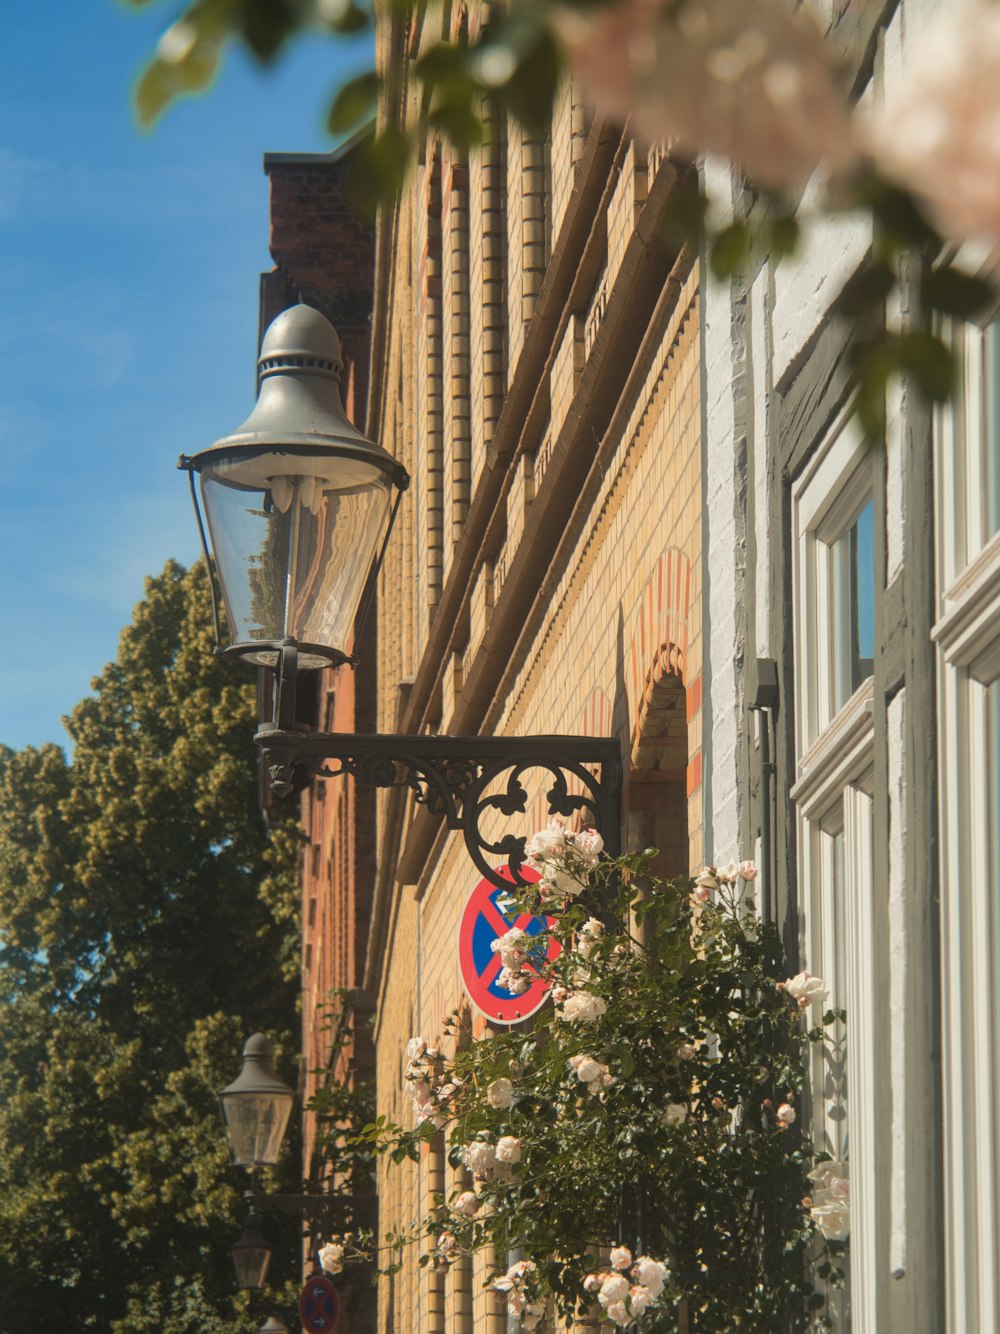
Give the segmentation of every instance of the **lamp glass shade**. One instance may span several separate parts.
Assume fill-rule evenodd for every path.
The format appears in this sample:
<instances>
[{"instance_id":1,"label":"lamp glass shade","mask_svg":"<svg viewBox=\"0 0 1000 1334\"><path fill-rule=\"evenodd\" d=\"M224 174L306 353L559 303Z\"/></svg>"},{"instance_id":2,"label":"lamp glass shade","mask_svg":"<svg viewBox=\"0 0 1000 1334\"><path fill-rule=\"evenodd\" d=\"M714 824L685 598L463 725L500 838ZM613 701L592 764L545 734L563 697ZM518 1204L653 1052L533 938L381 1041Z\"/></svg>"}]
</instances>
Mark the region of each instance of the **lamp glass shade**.
<instances>
[{"instance_id":1,"label":"lamp glass shade","mask_svg":"<svg viewBox=\"0 0 1000 1334\"><path fill-rule=\"evenodd\" d=\"M276 1316L269 1316L259 1328L258 1334L290 1334L288 1326Z\"/></svg>"},{"instance_id":2,"label":"lamp glass shade","mask_svg":"<svg viewBox=\"0 0 1000 1334\"><path fill-rule=\"evenodd\" d=\"M256 665L273 666L278 658L273 643L291 639L304 646L320 646L349 655L354 622L368 577L386 531L394 498L390 473L359 456L272 453L249 457L216 457L201 469L202 495L232 643L249 647L243 657ZM299 665L305 668L324 666L329 659L303 649Z\"/></svg>"},{"instance_id":3,"label":"lamp glass shade","mask_svg":"<svg viewBox=\"0 0 1000 1334\"><path fill-rule=\"evenodd\" d=\"M256 405L240 427L186 461L186 466L200 474L202 498L232 642L229 651L256 665L275 666L281 641L294 641L299 647L299 667L320 667L348 656L355 617L370 573L388 531L396 497L410 480L399 463L350 423L339 392L343 361L339 339L331 323L316 309L299 304L280 313L265 332L258 364L260 390Z\"/></svg>"},{"instance_id":4,"label":"lamp glass shade","mask_svg":"<svg viewBox=\"0 0 1000 1334\"><path fill-rule=\"evenodd\" d=\"M247 1216L242 1234L234 1244L231 1250L238 1287L247 1291L264 1288L273 1250L262 1231L262 1218L252 1211Z\"/></svg>"},{"instance_id":5,"label":"lamp glass shade","mask_svg":"<svg viewBox=\"0 0 1000 1334\"><path fill-rule=\"evenodd\" d=\"M294 1103L295 1093L276 1076L273 1067L273 1047L265 1035L257 1034L248 1040L244 1049L244 1065L237 1079L219 1094L223 1118L228 1134L235 1164L250 1167L274 1165L277 1161Z\"/></svg>"}]
</instances>

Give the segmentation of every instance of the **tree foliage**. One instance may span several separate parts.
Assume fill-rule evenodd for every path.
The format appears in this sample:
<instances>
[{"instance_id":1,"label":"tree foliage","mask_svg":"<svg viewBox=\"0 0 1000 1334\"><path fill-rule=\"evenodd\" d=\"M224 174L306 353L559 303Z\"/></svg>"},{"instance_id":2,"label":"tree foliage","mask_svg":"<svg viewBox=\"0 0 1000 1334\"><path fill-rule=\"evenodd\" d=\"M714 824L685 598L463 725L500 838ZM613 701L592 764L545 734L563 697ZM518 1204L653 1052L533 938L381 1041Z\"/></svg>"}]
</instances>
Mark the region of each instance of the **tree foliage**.
<instances>
[{"instance_id":1,"label":"tree foliage","mask_svg":"<svg viewBox=\"0 0 1000 1334\"><path fill-rule=\"evenodd\" d=\"M6 1334L35 1334L41 1329L217 1334L249 1328L246 1300L236 1294L228 1250L242 1219L238 1176L230 1170L214 1092L236 1075L243 1039L258 1028L272 1033L290 1058L296 987L295 839L288 830L267 828L256 800L252 685L212 657L204 571L171 564L151 580L118 651L66 723L73 745L70 759L55 745L0 752L0 1323Z\"/></svg>"}]
</instances>

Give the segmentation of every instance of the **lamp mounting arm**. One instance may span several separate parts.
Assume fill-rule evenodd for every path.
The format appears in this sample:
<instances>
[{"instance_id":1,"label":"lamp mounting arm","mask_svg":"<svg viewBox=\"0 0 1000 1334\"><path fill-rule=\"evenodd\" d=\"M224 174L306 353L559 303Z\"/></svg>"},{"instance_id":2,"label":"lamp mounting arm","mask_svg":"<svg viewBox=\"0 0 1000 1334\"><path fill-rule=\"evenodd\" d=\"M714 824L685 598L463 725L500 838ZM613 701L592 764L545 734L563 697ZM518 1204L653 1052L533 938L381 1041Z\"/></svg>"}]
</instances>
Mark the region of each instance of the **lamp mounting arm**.
<instances>
[{"instance_id":1,"label":"lamp mounting arm","mask_svg":"<svg viewBox=\"0 0 1000 1334\"><path fill-rule=\"evenodd\" d=\"M517 885L531 883L519 873L527 854L524 834L487 835L483 826L492 817L526 813L529 793L521 779L528 770L548 771L552 780L545 795L549 815L569 818L579 814L599 831L611 857L619 852L622 769L619 743L616 739L558 735L526 737L387 735L308 733L268 724L256 734L273 791L280 796L291 790L296 768L312 776L352 775L358 782L379 787L409 787L417 803L444 819L449 829L462 832L470 858L482 875L494 884L509 888L511 880L494 870L497 859L506 861Z\"/></svg>"},{"instance_id":2,"label":"lamp mounting arm","mask_svg":"<svg viewBox=\"0 0 1000 1334\"><path fill-rule=\"evenodd\" d=\"M290 1216L302 1218L314 1223L335 1222L340 1226L352 1222L359 1215L363 1216L372 1209L375 1197L346 1194L324 1195L269 1194L262 1191L255 1183L246 1193L246 1201L256 1212L262 1213L269 1208Z\"/></svg>"}]
</instances>

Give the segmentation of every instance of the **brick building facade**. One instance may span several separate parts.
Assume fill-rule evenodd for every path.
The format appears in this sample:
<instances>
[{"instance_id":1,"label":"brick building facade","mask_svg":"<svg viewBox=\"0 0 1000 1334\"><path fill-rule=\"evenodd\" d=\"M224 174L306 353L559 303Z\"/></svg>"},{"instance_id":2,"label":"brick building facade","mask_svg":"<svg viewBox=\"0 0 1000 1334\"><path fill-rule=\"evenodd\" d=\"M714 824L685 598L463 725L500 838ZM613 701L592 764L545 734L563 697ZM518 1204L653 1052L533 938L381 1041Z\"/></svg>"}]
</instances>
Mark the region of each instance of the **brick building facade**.
<instances>
[{"instance_id":1,"label":"brick building facade","mask_svg":"<svg viewBox=\"0 0 1000 1334\"><path fill-rule=\"evenodd\" d=\"M383 568L378 609L378 730L495 735L578 733L618 737L626 770L623 836L628 846L658 845L664 870L677 873L702 860L701 657L701 452L699 281L696 257L666 244L664 224L681 177L667 155L641 151L619 129L590 121L569 86L560 95L549 134L533 136L494 117L487 146L465 158L431 135L397 210L379 218L366 432L405 464L413 479ZM411 1116L401 1079L406 1042L413 1033L438 1038L444 1013L467 1004L458 972L456 935L462 908L478 878L461 841L403 789L378 799L375 886L363 984L376 1000L375 1044L379 1110L403 1122ZM457 1334L506 1329L506 1316L467 1260L441 1274L421 1270L412 1252L379 1290L378 1330ZM432 1144L420 1164L386 1170L379 1181L381 1230L412 1225L433 1193L454 1184L441 1144ZM402 73L403 99L412 115L417 94L408 75L431 33L431 14L381 28L379 61ZM538 772L527 821L509 827L520 834L544 822L543 775ZM476 5L452 12L452 36L481 17Z\"/></svg>"},{"instance_id":2,"label":"brick building facade","mask_svg":"<svg viewBox=\"0 0 1000 1334\"><path fill-rule=\"evenodd\" d=\"M347 409L413 476L382 574L376 633L362 671L325 677L315 721L332 730L499 735L578 733L617 737L625 764L624 847L658 846L665 873L756 854L758 904L781 925L792 964L822 974L856 1023L840 1047L839 1070L816 1062L802 1115L820 1149L851 1160L851 1273L847 1297L833 1297L837 1331L985 1334L1000 1322L997 1115L1000 840L1000 337L996 314L950 330L962 374L956 405L933 413L905 382L889 393L886 441L868 448L850 421L852 328L835 314L837 295L870 254L873 235L862 218L825 221L795 258L758 252L732 282L701 290L697 257L663 240L680 176L671 158L590 117L565 84L548 133L532 135L488 112L487 145L465 157L430 134L397 209L380 216L373 239L349 232L372 276L364 319L336 278L352 279L332 159L270 157L277 271L263 280L264 321L299 293L331 315L353 364ZM403 788L363 797L340 779L304 793L304 1064L324 1067L330 1039L312 1020L332 987L362 987L376 1004L373 1054L379 1110L408 1123L402 1075L408 1037L440 1038L444 1013L467 1005L457 966L457 922L477 877L460 839ZM378 1290L378 1334L503 1334L507 1318L467 1259L439 1272L420 1269L413 1251ZM875 98L906 77L907 45L938 7L934 0L817 4L863 98ZM426 43L477 29L480 6L452 7L443 33L439 11L380 25L378 62L398 73L403 113L416 114L410 71ZM382 1172L380 1228L408 1229L459 1177L433 1141L419 1163ZM755 226L769 206L717 162L700 168L715 202ZM356 1292L338 1329L358 1334L370 1316ZM908 283L888 319L908 326ZM544 819L540 784L527 821L528 834Z\"/></svg>"}]
</instances>

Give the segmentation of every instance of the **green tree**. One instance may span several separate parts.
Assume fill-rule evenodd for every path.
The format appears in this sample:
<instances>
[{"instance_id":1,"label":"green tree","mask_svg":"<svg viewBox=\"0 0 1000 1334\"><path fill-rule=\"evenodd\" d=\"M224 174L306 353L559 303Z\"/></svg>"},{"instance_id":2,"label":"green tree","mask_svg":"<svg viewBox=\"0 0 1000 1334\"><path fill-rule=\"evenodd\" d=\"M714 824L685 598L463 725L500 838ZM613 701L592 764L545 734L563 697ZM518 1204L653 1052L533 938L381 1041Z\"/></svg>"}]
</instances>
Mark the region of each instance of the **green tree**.
<instances>
[{"instance_id":1,"label":"green tree","mask_svg":"<svg viewBox=\"0 0 1000 1334\"><path fill-rule=\"evenodd\" d=\"M266 824L257 804L253 684L212 657L205 571L171 564L148 584L117 654L66 723L74 747L70 759L56 746L0 751L0 1325L6 1334L35 1334L41 1329L218 1334L257 1327L247 1299L236 1292L228 1250L242 1220L239 1174L230 1170L214 1092L235 1076L243 1038L257 1029L271 1033L290 1061L296 996L297 938L294 835ZM292 1237L282 1244L289 1270L297 1257Z\"/></svg>"}]
</instances>

